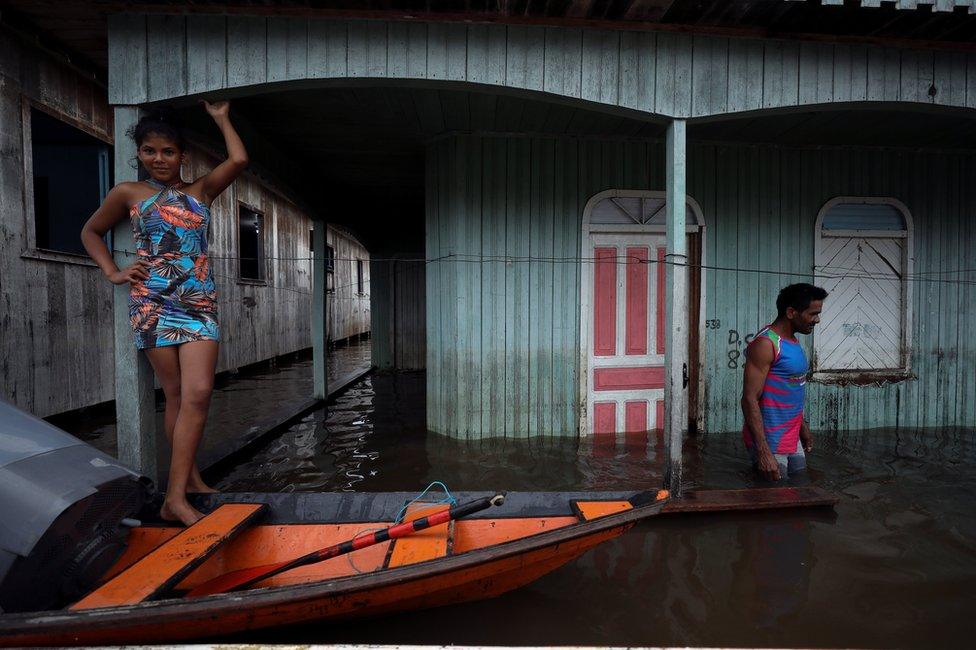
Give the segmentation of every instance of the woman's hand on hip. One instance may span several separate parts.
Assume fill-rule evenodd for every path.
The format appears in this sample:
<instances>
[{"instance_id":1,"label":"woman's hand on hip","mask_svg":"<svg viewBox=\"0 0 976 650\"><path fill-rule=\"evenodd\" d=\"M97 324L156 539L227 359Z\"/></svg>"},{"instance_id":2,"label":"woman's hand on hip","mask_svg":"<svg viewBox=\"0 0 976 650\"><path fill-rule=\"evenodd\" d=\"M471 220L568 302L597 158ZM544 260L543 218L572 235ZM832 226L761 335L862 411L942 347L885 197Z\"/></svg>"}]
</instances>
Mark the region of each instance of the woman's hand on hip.
<instances>
[{"instance_id":1,"label":"woman's hand on hip","mask_svg":"<svg viewBox=\"0 0 976 650\"><path fill-rule=\"evenodd\" d=\"M115 272L109 276L109 280L116 285L120 285L127 282L132 285L134 285L149 279L149 265L147 261L143 260L137 260L137 261L123 269Z\"/></svg>"}]
</instances>

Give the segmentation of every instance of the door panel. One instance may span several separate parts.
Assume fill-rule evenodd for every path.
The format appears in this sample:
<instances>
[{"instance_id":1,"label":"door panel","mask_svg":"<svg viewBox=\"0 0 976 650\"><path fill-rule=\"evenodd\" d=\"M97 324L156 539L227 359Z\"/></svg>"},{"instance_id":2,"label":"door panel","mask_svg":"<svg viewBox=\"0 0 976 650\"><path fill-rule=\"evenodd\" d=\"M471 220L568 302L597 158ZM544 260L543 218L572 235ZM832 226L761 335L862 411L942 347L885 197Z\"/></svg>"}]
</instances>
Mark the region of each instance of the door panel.
<instances>
[{"instance_id":1,"label":"door panel","mask_svg":"<svg viewBox=\"0 0 976 650\"><path fill-rule=\"evenodd\" d=\"M664 345L664 235L651 233L594 234L590 235L594 267L592 277L591 339L588 343L588 405L590 433L605 434L646 431L663 427Z\"/></svg>"}]
</instances>

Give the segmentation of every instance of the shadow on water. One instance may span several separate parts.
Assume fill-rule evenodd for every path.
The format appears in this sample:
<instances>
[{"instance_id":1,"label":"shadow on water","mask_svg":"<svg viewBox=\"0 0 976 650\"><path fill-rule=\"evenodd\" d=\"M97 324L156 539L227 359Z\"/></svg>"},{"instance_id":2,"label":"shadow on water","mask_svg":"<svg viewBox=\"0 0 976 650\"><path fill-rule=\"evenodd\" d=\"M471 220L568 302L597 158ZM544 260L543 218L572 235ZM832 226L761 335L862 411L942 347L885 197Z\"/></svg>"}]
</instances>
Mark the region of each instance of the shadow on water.
<instances>
[{"instance_id":1,"label":"shadow on water","mask_svg":"<svg viewBox=\"0 0 976 650\"><path fill-rule=\"evenodd\" d=\"M538 645L732 645L904 647L969 647L976 630L976 525L972 510L976 492L976 441L972 430L846 432L819 436L810 459L809 480L842 496L835 512L793 512L676 516L648 521L529 586L492 600L337 625L308 625L246 634L246 641ZM349 391L325 412L312 413L247 462L229 471L218 483L224 491L355 491L420 490L433 480L442 480L455 490L640 489L661 484L661 440L655 434L604 444L581 444L574 437L460 442L424 429L424 376L376 376ZM749 486L752 480L737 433L710 433L690 438L683 449L687 487L728 488Z\"/></svg>"}]
</instances>

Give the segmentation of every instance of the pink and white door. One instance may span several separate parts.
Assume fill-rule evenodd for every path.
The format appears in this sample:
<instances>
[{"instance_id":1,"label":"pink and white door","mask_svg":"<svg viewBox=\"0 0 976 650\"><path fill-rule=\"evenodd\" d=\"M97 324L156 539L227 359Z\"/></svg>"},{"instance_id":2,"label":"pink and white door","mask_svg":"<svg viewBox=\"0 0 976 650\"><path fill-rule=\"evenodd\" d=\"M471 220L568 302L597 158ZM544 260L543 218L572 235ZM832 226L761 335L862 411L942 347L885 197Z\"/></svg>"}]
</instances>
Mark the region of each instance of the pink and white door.
<instances>
[{"instance_id":1,"label":"pink and white door","mask_svg":"<svg viewBox=\"0 0 976 650\"><path fill-rule=\"evenodd\" d=\"M665 356L665 198L662 192L607 191L593 197L586 207L582 248L581 364L585 371L581 378L581 433L593 435L640 432L663 428ZM686 216L690 233L700 229L700 213L690 200Z\"/></svg>"},{"instance_id":2,"label":"pink and white door","mask_svg":"<svg viewBox=\"0 0 976 650\"><path fill-rule=\"evenodd\" d=\"M663 235L637 234L595 234L591 235L592 253L592 293L588 364L588 392L589 434L649 431L663 426L664 350L664 268L665 240Z\"/></svg>"}]
</instances>

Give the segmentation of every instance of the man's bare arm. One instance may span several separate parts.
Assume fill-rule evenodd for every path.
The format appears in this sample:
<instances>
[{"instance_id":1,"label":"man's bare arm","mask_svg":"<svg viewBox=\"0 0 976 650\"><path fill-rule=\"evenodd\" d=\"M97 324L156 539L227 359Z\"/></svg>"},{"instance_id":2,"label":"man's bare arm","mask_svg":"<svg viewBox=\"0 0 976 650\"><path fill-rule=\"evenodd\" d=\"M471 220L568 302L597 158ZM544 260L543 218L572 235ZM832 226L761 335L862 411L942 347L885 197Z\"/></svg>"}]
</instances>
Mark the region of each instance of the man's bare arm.
<instances>
[{"instance_id":1,"label":"man's bare arm","mask_svg":"<svg viewBox=\"0 0 976 650\"><path fill-rule=\"evenodd\" d=\"M753 341L747 349L741 405L746 424L754 442L758 468L765 478L772 480L780 480L779 467L768 445L765 435L762 416L759 404L766 379L774 359L774 350L771 342L764 336Z\"/></svg>"},{"instance_id":2,"label":"man's bare arm","mask_svg":"<svg viewBox=\"0 0 976 650\"><path fill-rule=\"evenodd\" d=\"M804 419L801 424L800 433L800 438L804 451L807 453L811 452L813 448L813 437L807 422Z\"/></svg>"}]
</instances>

